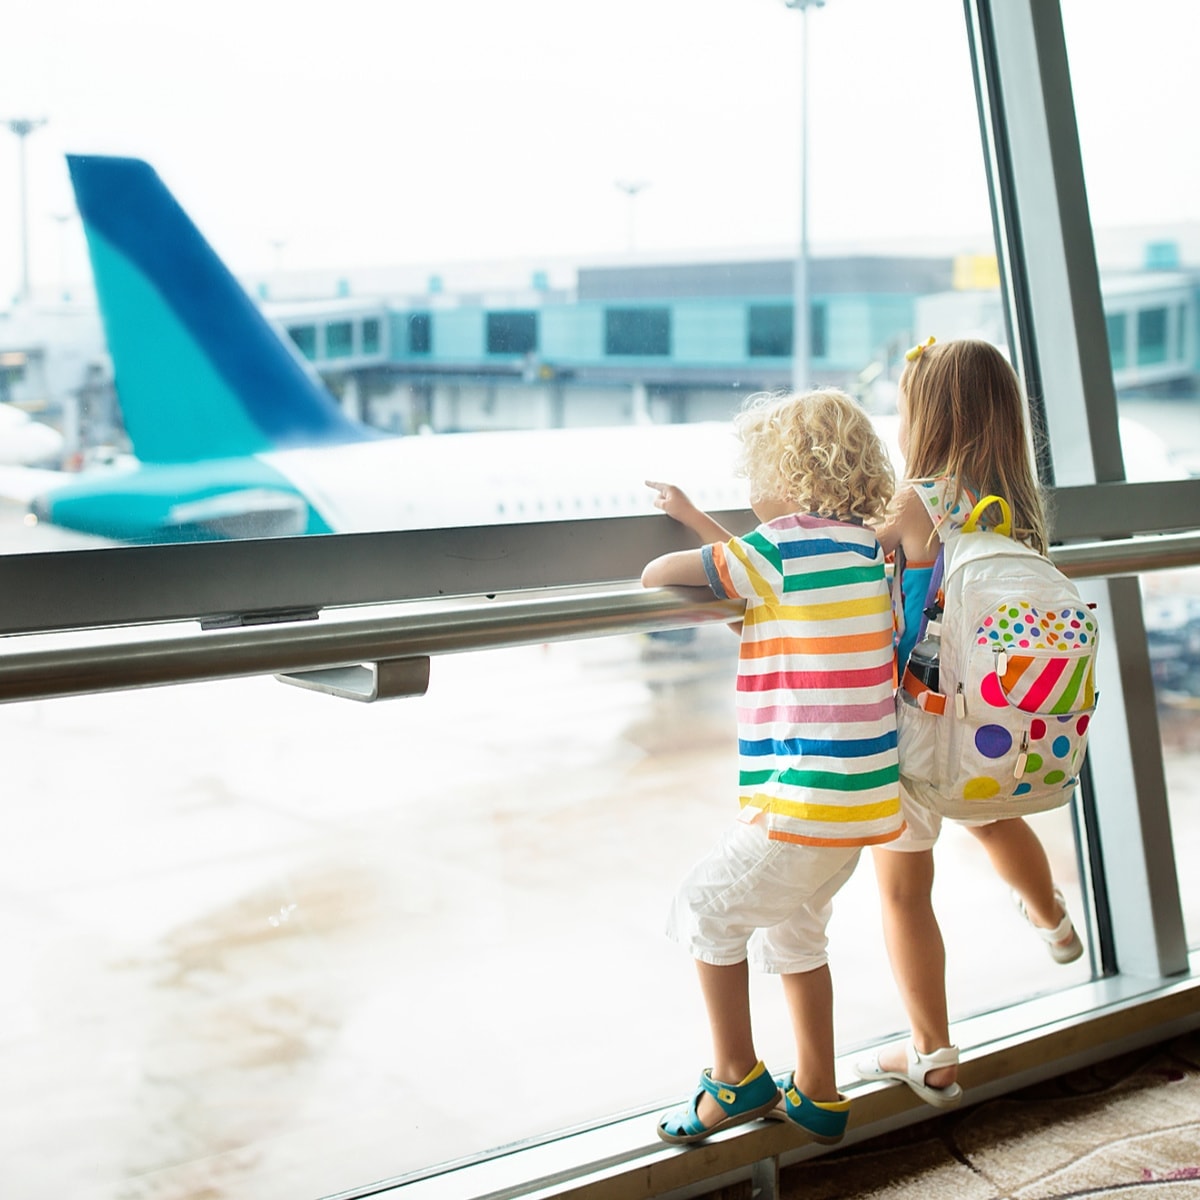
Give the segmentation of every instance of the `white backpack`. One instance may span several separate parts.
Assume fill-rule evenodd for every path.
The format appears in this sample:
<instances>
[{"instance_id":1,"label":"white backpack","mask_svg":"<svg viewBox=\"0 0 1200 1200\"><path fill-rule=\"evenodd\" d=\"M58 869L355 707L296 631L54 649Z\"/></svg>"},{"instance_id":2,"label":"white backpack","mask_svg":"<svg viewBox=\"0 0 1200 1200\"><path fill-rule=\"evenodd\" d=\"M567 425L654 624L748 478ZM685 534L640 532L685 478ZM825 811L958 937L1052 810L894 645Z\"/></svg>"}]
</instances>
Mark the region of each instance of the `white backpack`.
<instances>
[{"instance_id":1,"label":"white backpack","mask_svg":"<svg viewBox=\"0 0 1200 1200\"><path fill-rule=\"evenodd\" d=\"M937 691L929 688L907 668L896 695L901 783L917 802L948 818L988 820L1019 816L1061 806L1070 800L1086 748L1087 732L1096 701L1095 664L1098 630L1096 617L1073 585L1047 558L1011 537L1011 513L1005 500L991 495L979 501L961 528L940 524L943 604ZM980 514L991 504L999 504L1004 518L993 533L977 529Z\"/></svg>"}]
</instances>

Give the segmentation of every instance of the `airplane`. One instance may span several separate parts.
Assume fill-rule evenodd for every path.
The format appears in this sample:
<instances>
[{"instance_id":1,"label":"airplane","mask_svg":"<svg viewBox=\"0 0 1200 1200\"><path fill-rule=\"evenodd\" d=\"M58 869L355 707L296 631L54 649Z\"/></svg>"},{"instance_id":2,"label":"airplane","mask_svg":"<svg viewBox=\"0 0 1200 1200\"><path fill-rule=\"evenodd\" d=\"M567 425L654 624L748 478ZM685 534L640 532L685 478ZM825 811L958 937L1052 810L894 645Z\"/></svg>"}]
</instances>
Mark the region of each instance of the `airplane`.
<instances>
[{"instance_id":1,"label":"airplane","mask_svg":"<svg viewBox=\"0 0 1200 1200\"><path fill-rule=\"evenodd\" d=\"M737 442L729 422L397 436L384 434L346 416L285 336L265 318L148 163L132 158L70 155L68 167L86 237L124 422L134 454L80 473L0 466L0 494L27 503L37 521L130 544L472 526L653 513L645 478L667 479L680 485L706 510L747 509L747 486L733 474ZM874 418L902 475L894 414ZM1165 451L1150 478L1167 478Z\"/></svg>"},{"instance_id":2,"label":"airplane","mask_svg":"<svg viewBox=\"0 0 1200 1200\"><path fill-rule=\"evenodd\" d=\"M708 509L746 509L746 488L732 475L736 441L728 423L387 436L347 417L281 333L270 324L147 162L129 158L69 155L68 166L85 235L132 458L78 474L0 467L0 494L26 502L38 521L131 544L430 528L653 513L645 478L676 480Z\"/></svg>"}]
</instances>

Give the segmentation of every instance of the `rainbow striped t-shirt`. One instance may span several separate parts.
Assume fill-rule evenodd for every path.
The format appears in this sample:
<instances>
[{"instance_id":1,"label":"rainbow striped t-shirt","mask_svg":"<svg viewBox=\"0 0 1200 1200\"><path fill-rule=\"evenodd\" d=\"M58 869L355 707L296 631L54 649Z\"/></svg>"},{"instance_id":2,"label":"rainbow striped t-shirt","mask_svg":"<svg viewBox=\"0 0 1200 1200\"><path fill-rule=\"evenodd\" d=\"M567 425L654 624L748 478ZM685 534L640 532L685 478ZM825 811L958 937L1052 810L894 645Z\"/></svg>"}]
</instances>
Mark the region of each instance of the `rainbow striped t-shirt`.
<instances>
[{"instance_id":1,"label":"rainbow striped t-shirt","mask_svg":"<svg viewBox=\"0 0 1200 1200\"><path fill-rule=\"evenodd\" d=\"M902 831L893 684L893 624L882 550L872 530L845 522L796 513L762 525L746 536L703 548L703 560L712 590L720 598L746 599L737 681L740 804L764 810L770 838L811 845L848 846L888 842Z\"/></svg>"}]
</instances>

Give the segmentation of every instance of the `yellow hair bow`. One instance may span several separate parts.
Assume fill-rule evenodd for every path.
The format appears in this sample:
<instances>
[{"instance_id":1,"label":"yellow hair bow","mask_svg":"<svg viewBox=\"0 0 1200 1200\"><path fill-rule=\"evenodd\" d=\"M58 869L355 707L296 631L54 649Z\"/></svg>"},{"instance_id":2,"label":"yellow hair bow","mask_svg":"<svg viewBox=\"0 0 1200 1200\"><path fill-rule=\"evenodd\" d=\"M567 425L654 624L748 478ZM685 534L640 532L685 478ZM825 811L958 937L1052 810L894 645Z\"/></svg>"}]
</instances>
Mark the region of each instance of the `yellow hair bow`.
<instances>
[{"instance_id":1,"label":"yellow hair bow","mask_svg":"<svg viewBox=\"0 0 1200 1200\"><path fill-rule=\"evenodd\" d=\"M924 343L919 343L907 351L905 355L906 361L911 362L917 361L927 349L931 347L936 340L932 334Z\"/></svg>"}]
</instances>

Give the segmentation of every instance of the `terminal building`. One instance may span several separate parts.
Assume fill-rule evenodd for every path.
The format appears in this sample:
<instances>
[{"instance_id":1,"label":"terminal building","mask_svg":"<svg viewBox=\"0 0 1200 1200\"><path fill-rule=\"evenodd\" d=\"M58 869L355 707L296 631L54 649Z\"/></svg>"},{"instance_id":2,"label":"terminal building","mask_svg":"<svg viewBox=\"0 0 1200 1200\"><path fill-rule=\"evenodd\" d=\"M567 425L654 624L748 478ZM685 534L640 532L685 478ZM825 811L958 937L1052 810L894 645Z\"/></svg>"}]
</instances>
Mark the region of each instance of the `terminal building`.
<instances>
[{"instance_id":1,"label":"terminal building","mask_svg":"<svg viewBox=\"0 0 1200 1200\"><path fill-rule=\"evenodd\" d=\"M533 271L526 287L488 295L441 292L368 301L347 296L296 303L266 302L266 308L355 416L390 431L549 427L725 419L745 394L792 385L794 259L753 261L580 267L570 287L552 289ZM994 257L817 256L811 261L810 360L813 381L845 388L873 409L890 407L904 350L926 329L945 337L970 334L1007 344ZM1120 392L1184 393L1195 388L1200 369L1200 270L1179 271L1171 246L1147 246L1145 269L1121 273L1104 282L1105 309L1115 382ZM1155 269L1164 260L1177 269Z\"/></svg>"}]
</instances>

